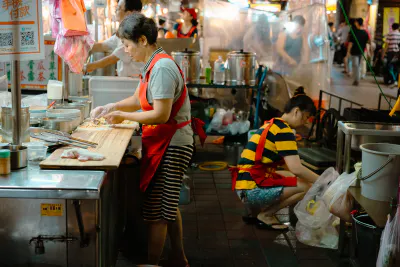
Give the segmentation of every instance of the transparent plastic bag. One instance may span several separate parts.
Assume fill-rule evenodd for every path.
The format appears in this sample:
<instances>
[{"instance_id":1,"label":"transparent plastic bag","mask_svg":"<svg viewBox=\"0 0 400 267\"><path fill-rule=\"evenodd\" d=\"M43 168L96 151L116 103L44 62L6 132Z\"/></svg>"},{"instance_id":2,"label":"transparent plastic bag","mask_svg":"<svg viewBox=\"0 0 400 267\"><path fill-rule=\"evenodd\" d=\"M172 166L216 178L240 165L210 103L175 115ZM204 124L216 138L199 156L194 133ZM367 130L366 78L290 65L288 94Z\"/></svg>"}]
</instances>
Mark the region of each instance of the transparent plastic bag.
<instances>
[{"instance_id":1,"label":"transparent plastic bag","mask_svg":"<svg viewBox=\"0 0 400 267\"><path fill-rule=\"evenodd\" d=\"M335 170L335 169L331 167L324 172L317 180L312 186L303 199L295 206L294 211L298 219L301 224L312 229L318 229L326 225L331 218L331 215L328 208L323 200L323 196L328 189L331 184L336 180L339 175Z\"/></svg>"},{"instance_id":2,"label":"transparent plastic bag","mask_svg":"<svg viewBox=\"0 0 400 267\"><path fill-rule=\"evenodd\" d=\"M317 229L310 228L304 225L299 221L297 222L296 227L296 236L299 241L304 244L311 246L326 248L333 249L337 249L338 247L339 234L333 224L336 218L334 215L330 215L328 220L324 226Z\"/></svg>"},{"instance_id":3,"label":"transparent plastic bag","mask_svg":"<svg viewBox=\"0 0 400 267\"><path fill-rule=\"evenodd\" d=\"M47 106L47 94L41 94L39 95L33 96L29 96L23 99L22 100L22 105L29 106L29 107L36 106Z\"/></svg>"},{"instance_id":4,"label":"transparent plastic bag","mask_svg":"<svg viewBox=\"0 0 400 267\"><path fill-rule=\"evenodd\" d=\"M341 174L336 180L326 191L323 197L325 204L329 209L332 214L346 221L350 222L352 221L350 213L353 205L353 197L347 191L350 186L356 181L356 171L350 174L346 173Z\"/></svg>"},{"instance_id":5,"label":"transparent plastic bag","mask_svg":"<svg viewBox=\"0 0 400 267\"><path fill-rule=\"evenodd\" d=\"M400 208L397 208L397 211L392 221L389 214L389 216L384 230L382 234L381 241L376 267L395 267L400 265L400 217L399 219L400 213Z\"/></svg>"}]
</instances>

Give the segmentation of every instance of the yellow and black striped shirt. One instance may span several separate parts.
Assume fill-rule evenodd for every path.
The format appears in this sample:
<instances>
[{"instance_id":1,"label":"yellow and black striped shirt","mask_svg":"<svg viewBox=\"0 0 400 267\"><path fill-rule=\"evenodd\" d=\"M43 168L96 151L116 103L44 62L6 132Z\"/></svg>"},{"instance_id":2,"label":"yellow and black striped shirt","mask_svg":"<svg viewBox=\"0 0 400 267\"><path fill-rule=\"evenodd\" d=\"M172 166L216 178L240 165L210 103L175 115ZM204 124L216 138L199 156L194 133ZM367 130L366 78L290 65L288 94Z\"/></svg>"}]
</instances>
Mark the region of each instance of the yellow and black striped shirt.
<instances>
[{"instance_id":1,"label":"yellow and black striped shirt","mask_svg":"<svg viewBox=\"0 0 400 267\"><path fill-rule=\"evenodd\" d=\"M281 119L275 117L274 123L268 132L262 158L262 163L268 164L269 163L279 162L285 156L297 155L298 153L297 145L294 133L288 124ZM254 164L257 145L259 143L260 137L263 131L268 125L268 123L262 126L250 139L242 153L238 165L239 168L251 168ZM258 187L248 172L240 170L236 183L236 189L253 189Z\"/></svg>"}]
</instances>

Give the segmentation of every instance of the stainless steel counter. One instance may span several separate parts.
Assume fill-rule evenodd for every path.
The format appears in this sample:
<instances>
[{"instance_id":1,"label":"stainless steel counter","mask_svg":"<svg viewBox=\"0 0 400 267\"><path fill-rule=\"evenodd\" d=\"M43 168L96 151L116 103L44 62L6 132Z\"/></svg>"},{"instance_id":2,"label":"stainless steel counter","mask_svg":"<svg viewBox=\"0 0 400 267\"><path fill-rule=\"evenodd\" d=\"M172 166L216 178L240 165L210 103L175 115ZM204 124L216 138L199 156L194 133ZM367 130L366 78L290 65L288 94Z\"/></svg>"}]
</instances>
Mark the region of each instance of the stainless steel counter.
<instances>
[{"instance_id":1,"label":"stainless steel counter","mask_svg":"<svg viewBox=\"0 0 400 267\"><path fill-rule=\"evenodd\" d=\"M43 266L72 267L82 266L89 267L111 267L115 266L116 259L124 225L124 219L121 212L119 200L123 198L120 193L123 186L119 184L123 178L118 174L119 170L106 172L100 171L52 170L40 170L39 165L29 165L27 168L12 172L10 175L0 176L0 248L0 266L43 267Z\"/></svg>"},{"instance_id":2,"label":"stainless steel counter","mask_svg":"<svg viewBox=\"0 0 400 267\"><path fill-rule=\"evenodd\" d=\"M86 171L64 170L40 170L39 165L32 165L31 163L28 167L17 171L13 171L12 174L0 176L0 198L24 198L47 199L100 199L100 190L106 173L102 171Z\"/></svg>"}]
</instances>

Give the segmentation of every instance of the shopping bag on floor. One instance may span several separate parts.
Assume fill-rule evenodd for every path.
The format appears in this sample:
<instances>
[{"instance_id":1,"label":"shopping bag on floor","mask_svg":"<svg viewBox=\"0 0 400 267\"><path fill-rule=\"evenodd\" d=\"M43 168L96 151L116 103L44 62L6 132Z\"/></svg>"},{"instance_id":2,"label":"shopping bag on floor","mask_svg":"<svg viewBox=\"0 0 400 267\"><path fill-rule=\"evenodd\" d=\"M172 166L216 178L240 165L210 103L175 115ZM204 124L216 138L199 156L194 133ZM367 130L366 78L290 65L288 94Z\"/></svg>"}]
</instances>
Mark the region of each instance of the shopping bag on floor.
<instances>
[{"instance_id":1,"label":"shopping bag on floor","mask_svg":"<svg viewBox=\"0 0 400 267\"><path fill-rule=\"evenodd\" d=\"M389 216L384 230L382 234L380 247L377 262L376 267L395 267L400 266L400 206L398 206L395 214L391 220L390 214ZM400 186L399 184L398 196L398 200L400 200Z\"/></svg>"},{"instance_id":2,"label":"shopping bag on floor","mask_svg":"<svg viewBox=\"0 0 400 267\"><path fill-rule=\"evenodd\" d=\"M352 221L350 213L352 209L354 200L351 194L348 193L348 189L356 180L356 172L350 174L344 173L338 177L334 183L327 189L323 197L325 204L329 209L330 213L336 216L345 221L350 222Z\"/></svg>"},{"instance_id":3,"label":"shopping bag on floor","mask_svg":"<svg viewBox=\"0 0 400 267\"><path fill-rule=\"evenodd\" d=\"M339 175L334 168L329 168L322 174L312 186L306 194L304 198L295 206L294 211L299 221L303 225L311 228L312 229L317 229L321 227L326 225L331 218L331 215L328 208L322 198L324 194L337 178Z\"/></svg>"},{"instance_id":4,"label":"shopping bag on floor","mask_svg":"<svg viewBox=\"0 0 400 267\"><path fill-rule=\"evenodd\" d=\"M330 215L328 220L327 220L326 224L318 228L313 228L305 226L299 221L297 222L296 227L296 236L299 241L304 244L311 246L332 249L337 249L338 247L339 234L334 225L334 221L336 220L336 216Z\"/></svg>"}]
</instances>

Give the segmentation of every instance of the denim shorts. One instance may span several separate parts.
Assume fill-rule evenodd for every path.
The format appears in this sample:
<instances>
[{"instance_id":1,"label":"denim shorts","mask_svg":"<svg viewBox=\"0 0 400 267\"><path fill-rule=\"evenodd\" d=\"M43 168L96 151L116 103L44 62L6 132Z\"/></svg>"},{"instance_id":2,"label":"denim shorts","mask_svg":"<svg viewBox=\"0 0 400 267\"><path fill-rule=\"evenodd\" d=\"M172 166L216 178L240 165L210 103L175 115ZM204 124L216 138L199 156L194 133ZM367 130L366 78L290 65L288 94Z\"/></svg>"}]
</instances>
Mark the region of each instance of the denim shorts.
<instances>
[{"instance_id":1,"label":"denim shorts","mask_svg":"<svg viewBox=\"0 0 400 267\"><path fill-rule=\"evenodd\" d=\"M277 186L275 187L259 188L259 187L249 190L236 190L238 196L245 205L249 208L261 208L261 209L269 207L274 204L278 203L283 192L283 186Z\"/></svg>"}]
</instances>

